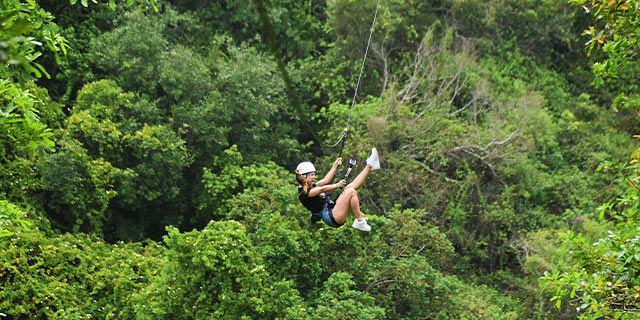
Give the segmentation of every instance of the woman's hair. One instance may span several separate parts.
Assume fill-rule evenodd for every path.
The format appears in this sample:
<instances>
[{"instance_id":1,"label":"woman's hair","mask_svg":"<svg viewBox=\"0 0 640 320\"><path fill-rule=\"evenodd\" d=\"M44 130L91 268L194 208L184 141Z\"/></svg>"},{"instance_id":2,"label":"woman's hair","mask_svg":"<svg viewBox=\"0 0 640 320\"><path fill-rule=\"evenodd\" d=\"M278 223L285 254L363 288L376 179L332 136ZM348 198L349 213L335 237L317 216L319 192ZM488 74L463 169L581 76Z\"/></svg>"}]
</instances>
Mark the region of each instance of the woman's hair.
<instances>
[{"instance_id":1,"label":"woman's hair","mask_svg":"<svg viewBox=\"0 0 640 320\"><path fill-rule=\"evenodd\" d=\"M304 183L305 177L306 179L306 174L300 174L296 173L296 180L301 187L302 187L304 192L305 192L306 194L307 190L308 192L306 183Z\"/></svg>"}]
</instances>

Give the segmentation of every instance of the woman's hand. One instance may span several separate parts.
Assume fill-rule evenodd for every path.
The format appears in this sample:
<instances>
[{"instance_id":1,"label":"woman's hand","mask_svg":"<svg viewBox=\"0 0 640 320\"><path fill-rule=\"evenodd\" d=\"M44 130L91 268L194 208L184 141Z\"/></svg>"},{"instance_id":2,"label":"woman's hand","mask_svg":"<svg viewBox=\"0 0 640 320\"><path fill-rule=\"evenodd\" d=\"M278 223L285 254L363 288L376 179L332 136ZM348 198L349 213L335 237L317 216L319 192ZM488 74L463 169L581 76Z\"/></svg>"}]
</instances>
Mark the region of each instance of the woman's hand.
<instances>
[{"instance_id":1,"label":"woman's hand","mask_svg":"<svg viewBox=\"0 0 640 320\"><path fill-rule=\"evenodd\" d=\"M342 164L342 158L338 157L334 162L331 168L327 173L324 178L323 178L317 182L317 186L321 186L325 185L331 187L330 184L333 180L338 169L338 166Z\"/></svg>"},{"instance_id":2,"label":"woman's hand","mask_svg":"<svg viewBox=\"0 0 640 320\"><path fill-rule=\"evenodd\" d=\"M342 179L344 180L341 180L337 183L335 184L337 188L342 188L347 185L347 184L346 180Z\"/></svg>"}]
</instances>

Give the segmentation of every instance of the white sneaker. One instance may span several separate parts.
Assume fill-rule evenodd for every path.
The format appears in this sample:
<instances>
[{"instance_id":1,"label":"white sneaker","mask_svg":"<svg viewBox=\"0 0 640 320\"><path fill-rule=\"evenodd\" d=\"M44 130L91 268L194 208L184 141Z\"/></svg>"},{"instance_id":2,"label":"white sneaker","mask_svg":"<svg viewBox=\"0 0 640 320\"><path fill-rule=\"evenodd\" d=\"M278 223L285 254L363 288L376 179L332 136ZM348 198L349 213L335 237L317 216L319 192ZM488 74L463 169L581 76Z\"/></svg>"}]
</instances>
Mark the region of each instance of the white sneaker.
<instances>
[{"instance_id":1,"label":"white sneaker","mask_svg":"<svg viewBox=\"0 0 640 320\"><path fill-rule=\"evenodd\" d=\"M368 232L371 230L371 226L369 225L368 224L366 220L364 219L361 221L356 220L358 219L354 219L354 221L352 225L353 228L363 231Z\"/></svg>"},{"instance_id":2,"label":"white sneaker","mask_svg":"<svg viewBox=\"0 0 640 320\"><path fill-rule=\"evenodd\" d=\"M371 165L373 171L374 170L378 170L381 168L377 150L376 148L372 148L372 151L370 156L366 161L367 164Z\"/></svg>"}]
</instances>

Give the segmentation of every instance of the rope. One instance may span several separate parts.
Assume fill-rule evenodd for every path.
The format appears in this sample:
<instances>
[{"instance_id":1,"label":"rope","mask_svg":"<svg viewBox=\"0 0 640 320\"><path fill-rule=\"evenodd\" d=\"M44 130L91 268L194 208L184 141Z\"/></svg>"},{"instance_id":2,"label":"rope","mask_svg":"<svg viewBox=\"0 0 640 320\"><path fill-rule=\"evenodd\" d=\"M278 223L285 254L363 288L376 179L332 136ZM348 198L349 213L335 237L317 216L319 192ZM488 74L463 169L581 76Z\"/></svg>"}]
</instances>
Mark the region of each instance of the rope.
<instances>
[{"instance_id":1,"label":"rope","mask_svg":"<svg viewBox=\"0 0 640 320\"><path fill-rule=\"evenodd\" d=\"M298 112L308 132L316 144L323 150L324 148L322 143L311 126L310 122L303 111L298 97L294 89L290 78L283 61L283 55L276 43L275 34L272 26L269 20L263 0L254 0L265 35L265 37L274 56L279 70L285 83L287 95L291 103ZM351 123L351 112L355 105L355 101L359 90L361 79L369 49L375 24L377 18L380 0L377 0L374 18L371 26L366 48L353 96L349 110L347 125L343 130L341 138L334 144L329 147L335 147L339 144L341 145L339 153L341 157L348 134Z\"/></svg>"},{"instance_id":2,"label":"rope","mask_svg":"<svg viewBox=\"0 0 640 320\"><path fill-rule=\"evenodd\" d=\"M350 125L351 127L351 119L352 111L355 105L356 98L360 87L360 83L371 42L373 32L374 28L377 18L380 0L377 0L375 12L372 24L370 28L370 33L369 35L365 52L360 69L356 84L353 97L349 108L348 115L347 126L343 129L342 136L339 141L332 145L331 147L335 147L339 144L341 145L339 153L339 156L341 156L343 151L345 142L348 136Z\"/></svg>"},{"instance_id":3,"label":"rope","mask_svg":"<svg viewBox=\"0 0 640 320\"><path fill-rule=\"evenodd\" d=\"M368 53L370 45L375 24L377 17L380 0L377 0L376 8L373 21L371 26L368 40L367 45L363 59L358 77L352 100L350 107L348 122L347 129L351 121L351 111L355 104L355 100L357 96L359 89L361 78Z\"/></svg>"}]
</instances>

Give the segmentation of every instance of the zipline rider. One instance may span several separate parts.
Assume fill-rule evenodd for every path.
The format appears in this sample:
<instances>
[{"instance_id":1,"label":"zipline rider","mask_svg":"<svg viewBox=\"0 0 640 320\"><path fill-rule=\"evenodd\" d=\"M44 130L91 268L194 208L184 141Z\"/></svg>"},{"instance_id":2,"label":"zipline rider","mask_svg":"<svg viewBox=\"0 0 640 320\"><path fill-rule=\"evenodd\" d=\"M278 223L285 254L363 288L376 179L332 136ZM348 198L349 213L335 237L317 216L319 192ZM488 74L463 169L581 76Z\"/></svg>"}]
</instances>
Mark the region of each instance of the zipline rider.
<instances>
[{"instance_id":1,"label":"zipline rider","mask_svg":"<svg viewBox=\"0 0 640 320\"><path fill-rule=\"evenodd\" d=\"M366 166L351 183L347 184L344 179L335 184L329 184L333 179L337 171L337 167L342 164L342 158L338 157L334 162L331 168L327 173L324 178L315 183L316 175L316 170L314 166L311 162L303 162L298 165L295 172L297 181L300 185L298 189L298 199L311 213L311 222L314 223L320 220L324 221L328 225L335 228L342 226L345 222L351 208L355 217L352 227L362 231L370 231L371 227L367 223L366 219L361 211L357 191L364 183L371 170L380 170L380 164L378 154L376 148L373 148L370 156L366 161ZM335 202L330 199L326 192L344 187L344 189Z\"/></svg>"}]
</instances>

